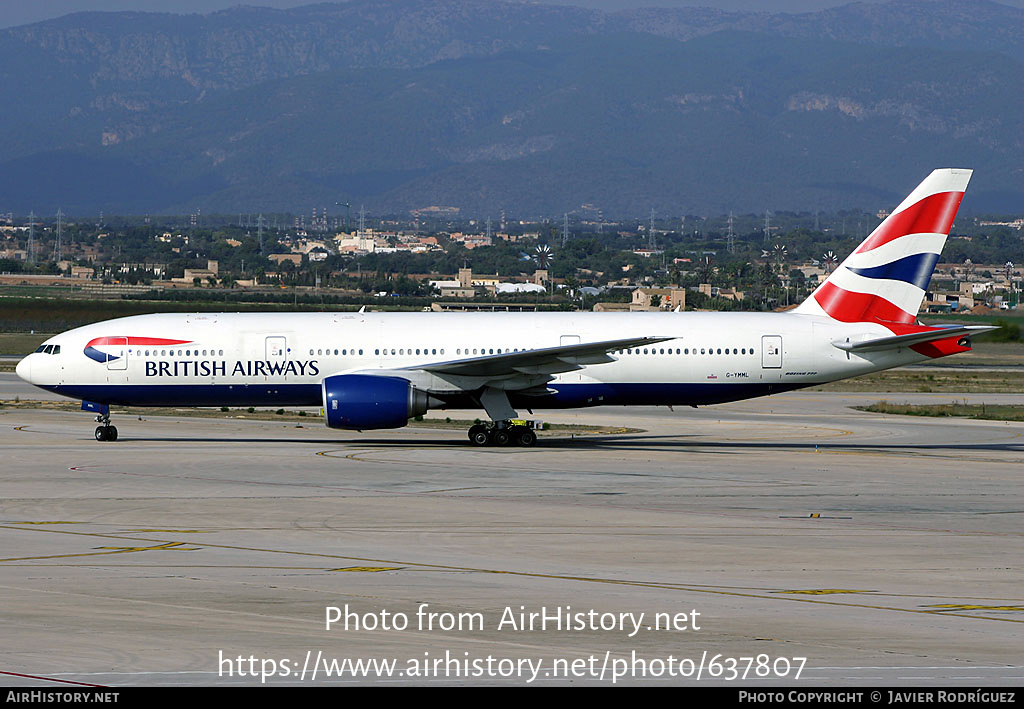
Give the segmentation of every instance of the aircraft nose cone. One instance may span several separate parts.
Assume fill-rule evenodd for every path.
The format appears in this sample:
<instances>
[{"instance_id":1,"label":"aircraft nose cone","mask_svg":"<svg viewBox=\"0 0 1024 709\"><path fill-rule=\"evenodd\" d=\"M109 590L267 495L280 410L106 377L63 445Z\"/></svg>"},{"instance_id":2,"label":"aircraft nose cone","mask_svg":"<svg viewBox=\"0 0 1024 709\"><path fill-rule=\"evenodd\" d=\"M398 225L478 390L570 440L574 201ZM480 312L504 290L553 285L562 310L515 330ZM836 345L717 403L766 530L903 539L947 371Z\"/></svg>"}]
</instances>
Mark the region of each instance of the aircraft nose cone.
<instances>
[{"instance_id":1,"label":"aircraft nose cone","mask_svg":"<svg viewBox=\"0 0 1024 709\"><path fill-rule=\"evenodd\" d=\"M26 382L31 383L31 364L30 357L25 357L16 365L16 375Z\"/></svg>"}]
</instances>

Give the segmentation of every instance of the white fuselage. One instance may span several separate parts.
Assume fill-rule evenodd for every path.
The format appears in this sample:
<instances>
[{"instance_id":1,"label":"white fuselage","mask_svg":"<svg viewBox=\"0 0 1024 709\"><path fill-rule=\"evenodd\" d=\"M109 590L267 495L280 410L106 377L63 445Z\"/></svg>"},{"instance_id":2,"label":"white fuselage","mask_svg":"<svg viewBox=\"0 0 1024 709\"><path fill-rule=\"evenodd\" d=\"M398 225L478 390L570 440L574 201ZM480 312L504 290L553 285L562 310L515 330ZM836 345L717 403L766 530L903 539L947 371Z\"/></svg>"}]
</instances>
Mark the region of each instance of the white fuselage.
<instances>
[{"instance_id":1,"label":"white fuselage","mask_svg":"<svg viewBox=\"0 0 1024 709\"><path fill-rule=\"evenodd\" d=\"M265 314L155 314L116 319L71 330L47 340L50 352L37 351L18 364L18 374L33 384L62 395L105 404L134 405L178 405L313 406L321 403L321 383L327 375L406 369L416 385L437 394L446 406L477 405L470 390L455 379L416 375L416 367L503 353L633 337L672 337L653 346L610 352L615 360L553 375L546 393L517 404L540 408L599 405L702 404L742 399L827 382L928 359L909 347L857 355L835 347L833 342L891 335L883 326L870 323L844 324L825 317L787 313L346 313ZM508 392L515 405L516 391Z\"/></svg>"}]
</instances>

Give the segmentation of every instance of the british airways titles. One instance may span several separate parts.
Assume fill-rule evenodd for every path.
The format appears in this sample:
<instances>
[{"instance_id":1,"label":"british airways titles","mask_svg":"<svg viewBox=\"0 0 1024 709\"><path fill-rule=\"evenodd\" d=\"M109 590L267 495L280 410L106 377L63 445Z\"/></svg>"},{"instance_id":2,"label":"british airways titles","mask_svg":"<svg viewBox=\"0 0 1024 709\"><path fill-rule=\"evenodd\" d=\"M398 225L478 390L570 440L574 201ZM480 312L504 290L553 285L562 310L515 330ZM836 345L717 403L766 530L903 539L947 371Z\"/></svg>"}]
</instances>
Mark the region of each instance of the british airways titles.
<instances>
[{"instance_id":1,"label":"british airways titles","mask_svg":"<svg viewBox=\"0 0 1024 709\"><path fill-rule=\"evenodd\" d=\"M145 365L145 377L227 377L284 376L317 376L320 372L317 360L285 360L277 361L255 360L236 360L229 369L230 362L223 360L189 360L155 361L146 360Z\"/></svg>"}]
</instances>

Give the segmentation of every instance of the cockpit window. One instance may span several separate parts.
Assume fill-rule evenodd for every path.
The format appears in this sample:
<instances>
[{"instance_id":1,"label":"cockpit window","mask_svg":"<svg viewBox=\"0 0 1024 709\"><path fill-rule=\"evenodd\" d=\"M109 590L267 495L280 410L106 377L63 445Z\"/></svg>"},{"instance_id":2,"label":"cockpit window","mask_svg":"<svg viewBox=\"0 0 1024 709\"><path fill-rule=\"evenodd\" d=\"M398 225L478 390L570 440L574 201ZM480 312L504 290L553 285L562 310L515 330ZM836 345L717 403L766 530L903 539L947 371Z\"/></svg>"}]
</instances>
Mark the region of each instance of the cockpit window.
<instances>
[{"instance_id":1,"label":"cockpit window","mask_svg":"<svg viewBox=\"0 0 1024 709\"><path fill-rule=\"evenodd\" d=\"M45 344L39 346L35 351L35 353L54 354L60 354L60 345Z\"/></svg>"},{"instance_id":2,"label":"cockpit window","mask_svg":"<svg viewBox=\"0 0 1024 709\"><path fill-rule=\"evenodd\" d=\"M41 353L45 351L45 345L41 345L33 352L37 353Z\"/></svg>"},{"instance_id":3,"label":"cockpit window","mask_svg":"<svg viewBox=\"0 0 1024 709\"><path fill-rule=\"evenodd\" d=\"M60 345L54 345L53 347L52 354L56 355L61 353L60 352Z\"/></svg>"}]
</instances>

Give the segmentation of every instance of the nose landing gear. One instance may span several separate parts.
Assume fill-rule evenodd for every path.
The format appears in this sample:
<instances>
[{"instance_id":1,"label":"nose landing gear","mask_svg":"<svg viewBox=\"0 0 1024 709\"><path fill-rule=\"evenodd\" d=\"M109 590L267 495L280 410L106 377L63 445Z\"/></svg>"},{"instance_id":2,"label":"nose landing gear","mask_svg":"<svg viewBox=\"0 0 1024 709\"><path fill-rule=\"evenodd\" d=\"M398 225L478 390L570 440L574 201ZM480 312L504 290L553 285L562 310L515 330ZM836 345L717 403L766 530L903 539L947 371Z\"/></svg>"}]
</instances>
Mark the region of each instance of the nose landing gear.
<instances>
[{"instance_id":1,"label":"nose landing gear","mask_svg":"<svg viewBox=\"0 0 1024 709\"><path fill-rule=\"evenodd\" d=\"M95 430L95 437L97 441L116 441L118 436L117 428L111 425L100 425Z\"/></svg>"},{"instance_id":2,"label":"nose landing gear","mask_svg":"<svg viewBox=\"0 0 1024 709\"><path fill-rule=\"evenodd\" d=\"M83 410L99 411L99 415L96 416L96 422L100 424L95 430L95 439L98 441L116 441L118 436L117 428L110 423L109 407L105 405L94 405L87 402L83 402Z\"/></svg>"},{"instance_id":3,"label":"nose landing gear","mask_svg":"<svg viewBox=\"0 0 1024 709\"><path fill-rule=\"evenodd\" d=\"M109 414L105 415L96 416L96 421L101 424L95 428L95 437L97 441L116 441L118 437L118 432L116 427L110 424Z\"/></svg>"}]
</instances>

